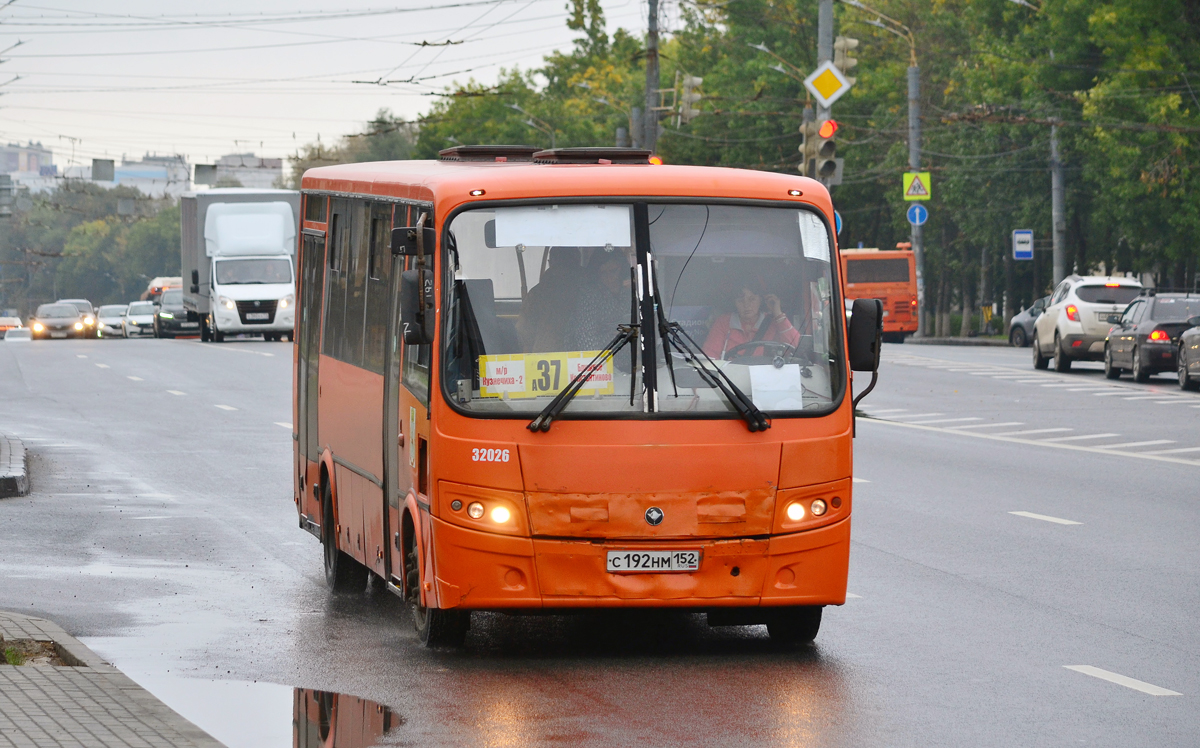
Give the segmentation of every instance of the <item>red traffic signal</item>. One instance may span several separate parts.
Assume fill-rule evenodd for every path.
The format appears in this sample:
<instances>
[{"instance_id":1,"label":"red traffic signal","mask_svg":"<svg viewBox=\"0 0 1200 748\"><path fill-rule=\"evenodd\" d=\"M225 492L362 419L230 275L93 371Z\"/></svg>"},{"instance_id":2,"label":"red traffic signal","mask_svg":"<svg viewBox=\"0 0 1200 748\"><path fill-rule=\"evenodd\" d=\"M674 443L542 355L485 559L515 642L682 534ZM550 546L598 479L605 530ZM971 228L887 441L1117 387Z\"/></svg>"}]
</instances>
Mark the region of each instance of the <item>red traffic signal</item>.
<instances>
[{"instance_id":1,"label":"red traffic signal","mask_svg":"<svg viewBox=\"0 0 1200 748\"><path fill-rule=\"evenodd\" d=\"M830 119L823 122L818 131L818 137L825 139L832 138L838 129L839 125L835 120Z\"/></svg>"}]
</instances>

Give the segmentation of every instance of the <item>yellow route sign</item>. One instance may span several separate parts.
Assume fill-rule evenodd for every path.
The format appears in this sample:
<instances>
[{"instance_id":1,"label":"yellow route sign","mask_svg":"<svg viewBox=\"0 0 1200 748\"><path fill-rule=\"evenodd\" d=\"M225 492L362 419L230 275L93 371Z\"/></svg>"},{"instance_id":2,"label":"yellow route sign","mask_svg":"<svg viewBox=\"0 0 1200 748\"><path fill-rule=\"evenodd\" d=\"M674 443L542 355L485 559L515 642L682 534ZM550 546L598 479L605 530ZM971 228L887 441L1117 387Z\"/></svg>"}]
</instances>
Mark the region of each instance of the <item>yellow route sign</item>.
<instances>
[{"instance_id":1,"label":"yellow route sign","mask_svg":"<svg viewBox=\"0 0 1200 748\"><path fill-rule=\"evenodd\" d=\"M907 172L903 174L903 190L904 200L908 201L921 200L931 200L931 185L930 172Z\"/></svg>"}]
</instances>

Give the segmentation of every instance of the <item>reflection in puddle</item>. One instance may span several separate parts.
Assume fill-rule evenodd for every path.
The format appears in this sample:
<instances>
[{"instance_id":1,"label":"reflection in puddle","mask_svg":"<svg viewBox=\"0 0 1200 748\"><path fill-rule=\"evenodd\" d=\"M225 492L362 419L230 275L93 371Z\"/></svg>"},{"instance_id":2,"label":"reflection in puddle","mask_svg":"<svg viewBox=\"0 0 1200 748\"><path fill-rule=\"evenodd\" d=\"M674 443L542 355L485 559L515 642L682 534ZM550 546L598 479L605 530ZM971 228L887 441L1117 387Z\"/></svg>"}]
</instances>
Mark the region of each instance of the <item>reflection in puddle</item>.
<instances>
[{"instance_id":1,"label":"reflection in puddle","mask_svg":"<svg viewBox=\"0 0 1200 748\"><path fill-rule=\"evenodd\" d=\"M354 696L309 689L295 688L293 696L293 748L371 748L393 728L404 723L403 718L395 714L386 706Z\"/></svg>"}]
</instances>

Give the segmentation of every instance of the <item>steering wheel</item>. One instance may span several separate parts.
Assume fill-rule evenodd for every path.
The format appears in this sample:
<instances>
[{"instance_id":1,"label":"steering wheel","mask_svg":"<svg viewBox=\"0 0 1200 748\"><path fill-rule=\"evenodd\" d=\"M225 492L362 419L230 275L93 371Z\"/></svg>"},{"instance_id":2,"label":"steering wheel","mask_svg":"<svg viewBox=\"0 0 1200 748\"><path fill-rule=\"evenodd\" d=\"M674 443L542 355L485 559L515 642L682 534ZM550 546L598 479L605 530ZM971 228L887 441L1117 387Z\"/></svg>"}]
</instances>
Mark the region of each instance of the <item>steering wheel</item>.
<instances>
[{"instance_id":1,"label":"steering wheel","mask_svg":"<svg viewBox=\"0 0 1200 748\"><path fill-rule=\"evenodd\" d=\"M790 357L796 350L796 347L780 341L771 341L757 340L740 344L726 351L726 354L731 361L743 354L747 351L759 348L764 348L764 356L771 358L767 352L772 349L778 352L774 355L786 358Z\"/></svg>"}]
</instances>

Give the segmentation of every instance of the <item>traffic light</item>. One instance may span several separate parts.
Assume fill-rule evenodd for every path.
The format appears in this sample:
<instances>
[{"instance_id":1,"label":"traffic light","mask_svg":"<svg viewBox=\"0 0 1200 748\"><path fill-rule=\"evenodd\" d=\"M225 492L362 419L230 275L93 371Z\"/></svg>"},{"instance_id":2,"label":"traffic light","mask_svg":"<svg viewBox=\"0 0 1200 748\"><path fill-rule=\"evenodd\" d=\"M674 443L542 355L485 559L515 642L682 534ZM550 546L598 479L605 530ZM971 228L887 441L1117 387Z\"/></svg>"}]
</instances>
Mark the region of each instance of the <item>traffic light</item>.
<instances>
[{"instance_id":1,"label":"traffic light","mask_svg":"<svg viewBox=\"0 0 1200 748\"><path fill-rule=\"evenodd\" d=\"M807 118L798 129L804 139L797 149L803 155L799 168L800 173L808 177L813 175L812 165L817 158L817 148L819 139L818 132L819 128L816 122Z\"/></svg>"},{"instance_id":2,"label":"traffic light","mask_svg":"<svg viewBox=\"0 0 1200 748\"><path fill-rule=\"evenodd\" d=\"M700 101L703 95L695 90L704 80L700 77L685 74L682 78L682 91L679 102L679 120L685 124L702 113L695 105Z\"/></svg>"},{"instance_id":3,"label":"traffic light","mask_svg":"<svg viewBox=\"0 0 1200 748\"><path fill-rule=\"evenodd\" d=\"M834 176L837 170L836 155L836 143L834 139L839 124L832 118L821 123L817 130L817 136L814 147L815 153L814 157L816 161L815 170L816 176L821 179L828 179Z\"/></svg>"},{"instance_id":4,"label":"traffic light","mask_svg":"<svg viewBox=\"0 0 1200 748\"><path fill-rule=\"evenodd\" d=\"M9 174L0 174L0 217L6 217L11 216L14 191L14 185Z\"/></svg>"},{"instance_id":5,"label":"traffic light","mask_svg":"<svg viewBox=\"0 0 1200 748\"><path fill-rule=\"evenodd\" d=\"M855 77L850 76L850 71L857 66L859 61L850 55L859 45L859 39L842 36L837 36L834 45L834 56L833 63L846 78L849 84L853 85L856 81Z\"/></svg>"}]
</instances>

